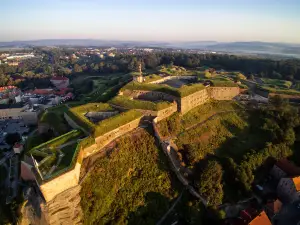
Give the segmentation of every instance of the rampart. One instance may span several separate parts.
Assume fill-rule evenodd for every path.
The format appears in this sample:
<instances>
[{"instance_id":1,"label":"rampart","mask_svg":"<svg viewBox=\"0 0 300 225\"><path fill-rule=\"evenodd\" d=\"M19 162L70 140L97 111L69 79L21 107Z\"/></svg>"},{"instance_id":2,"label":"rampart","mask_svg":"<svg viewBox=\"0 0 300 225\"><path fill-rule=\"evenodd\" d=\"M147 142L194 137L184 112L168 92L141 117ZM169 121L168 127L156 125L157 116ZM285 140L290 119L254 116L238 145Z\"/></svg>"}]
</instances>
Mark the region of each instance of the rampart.
<instances>
[{"instance_id":1,"label":"rampart","mask_svg":"<svg viewBox=\"0 0 300 225\"><path fill-rule=\"evenodd\" d=\"M155 111L151 110L139 109L134 109L142 113L144 116L149 117L155 117L156 121L159 121L171 115L176 112L177 112L177 103L176 102L172 103L170 107L161 110ZM115 108L121 110L119 111L124 111L130 109L121 106L115 105L111 105Z\"/></svg>"},{"instance_id":2,"label":"rampart","mask_svg":"<svg viewBox=\"0 0 300 225\"><path fill-rule=\"evenodd\" d=\"M198 106L203 104L210 99L221 100L230 100L236 96L240 93L239 87L208 87L187 96L180 98L161 92L154 91L138 90L125 90L119 94L136 99L144 99L152 101L164 100L171 101L176 101L178 105L178 112L181 112L183 114L187 113L190 110Z\"/></svg>"},{"instance_id":3,"label":"rampart","mask_svg":"<svg viewBox=\"0 0 300 225\"><path fill-rule=\"evenodd\" d=\"M173 101L178 99L177 97L161 92L156 91L138 90L125 90L124 92L120 92L119 95L124 95L134 99L143 99L153 101L168 101L173 102Z\"/></svg>"},{"instance_id":4,"label":"rampart","mask_svg":"<svg viewBox=\"0 0 300 225\"><path fill-rule=\"evenodd\" d=\"M207 89L210 97L211 98L215 100L230 100L236 96L239 95L240 91L239 87L210 87Z\"/></svg>"},{"instance_id":5,"label":"rampart","mask_svg":"<svg viewBox=\"0 0 300 225\"><path fill-rule=\"evenodd\" d=\"M179 111L183 114L187 113L190 110L196 107L197 106L204 104L205 102L209 100L209 97L207 89L202 89L204 90L201 90L192 94L180 99L178 104L179 106Z\"/></svg>"},{"instance_id":6,"label":"rampart","mask_svg":"<svg viewBox=\"0 0 300 225\"><path fill-rule=\"evenodd\" d=\"M151 84L159 84L169 80L174 80L178 79L187 80L197 80L197 76L166 76L168 77L164 77L161 79L150 82L148 83Z\"/></svg>"}]
</instances>

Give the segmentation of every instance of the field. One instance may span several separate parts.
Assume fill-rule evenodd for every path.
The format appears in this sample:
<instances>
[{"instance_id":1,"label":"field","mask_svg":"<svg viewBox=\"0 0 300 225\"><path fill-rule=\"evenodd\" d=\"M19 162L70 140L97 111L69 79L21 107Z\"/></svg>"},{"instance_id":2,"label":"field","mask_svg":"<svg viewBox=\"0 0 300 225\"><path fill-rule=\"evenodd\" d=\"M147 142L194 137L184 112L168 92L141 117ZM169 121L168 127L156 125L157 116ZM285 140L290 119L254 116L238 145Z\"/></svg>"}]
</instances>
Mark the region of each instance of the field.
<instances>
[{"instance_id":1,"label":"field","mask_svg":"<svg viewBox=\"0 0 300 225\"><path fill-rule=\"evenodd\" d=\"M275 88L290 88L292 86L292 82L291 81L281 80L275 79L264 78L260 79L264 82L264 85Z\"/></svg>"}]
</instances>

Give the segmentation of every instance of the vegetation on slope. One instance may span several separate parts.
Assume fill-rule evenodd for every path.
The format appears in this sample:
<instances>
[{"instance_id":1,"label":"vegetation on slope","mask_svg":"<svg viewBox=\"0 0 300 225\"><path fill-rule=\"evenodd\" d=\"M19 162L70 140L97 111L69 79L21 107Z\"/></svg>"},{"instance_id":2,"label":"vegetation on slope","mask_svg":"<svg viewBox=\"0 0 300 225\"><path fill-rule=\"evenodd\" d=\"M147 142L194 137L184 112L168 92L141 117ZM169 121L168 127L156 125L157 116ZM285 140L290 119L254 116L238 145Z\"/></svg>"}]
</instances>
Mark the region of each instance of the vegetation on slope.
<instances>
[{"instance_id":1,"label":"vegetation on slope","mask_svg":"<svg viewBox=\"0 0 300 225\"><path fill-rule=\"evenodd\" d=\"M110 100L109 103L126 108L127 109L140 109L156 111L162 110L171 106L171 103L167 102L158 102L156 103L148 101L138 100L131 99L125 96L116 96L116 97Z\"/></svg>"},{"instance_id":2,"label":"vegetation on slope","mask_svg":"<svg viewBox=\"0 0 300 225\"><path fill-rule=\"evenodd\" d=\"M81 203L85 218L84 219L84 224L155 224L169 208L169 202L175 195L171 187L171 181L166 166L166 161L163 155L160 155L159 151L155 145L154 138L144 131L142 133L132 137L124 137L118 142L115 150L108 156L100 159L95 163L96 167L82 185L81 198Z\"/></svg>"}]
</instances>

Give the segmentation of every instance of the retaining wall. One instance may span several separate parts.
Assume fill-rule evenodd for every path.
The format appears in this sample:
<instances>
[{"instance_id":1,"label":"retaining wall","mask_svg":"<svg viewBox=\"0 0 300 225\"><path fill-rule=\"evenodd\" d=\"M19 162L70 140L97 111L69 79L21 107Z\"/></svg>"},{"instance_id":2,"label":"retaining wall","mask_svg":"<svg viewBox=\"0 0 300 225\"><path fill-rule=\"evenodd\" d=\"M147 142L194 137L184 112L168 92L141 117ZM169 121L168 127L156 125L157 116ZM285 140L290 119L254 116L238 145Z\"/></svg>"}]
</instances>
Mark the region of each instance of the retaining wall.
<instances>
[{"instance_id":1,"label":"retaining wall","mask_svg":"<svg viewBox=\"0 0 300 225\"><path fill-rule=\"evenodd\" d=\"M210 87L209 86L208 91L210 98L217 100L230 100L237 96L240 92L240 88L238 87Z\"/></svg>"},{"instance_id":2,"label":"retaining wall","mask_svg":"<svg viewBox=\"0 0 300 225\"><path fill-rule=\"evenodd\" d=\"M67 172L47 182L40 185L40 189L46 201L47 202L52 200L55 196L64 191L77 185L79 181L79 179L81 164L77 162L74 169Z\"/></svg>"},{"instance_id":3,"label":"retaining wall","mask_svg":"<svg viewBox=\"0 0 300 225\"><path fill-rule=\"evenodd\" d=\"M101 136L95 138L95 142L96 144L87 148L84 149L84 158L89 156L90 155L95 153L102 149L104 146L108 144L115 139L124 134L138 127L140 123L142 117L132 121L113 130Z\"/></svg>"},{"instance_id":4,"label":"retaining wall","mask_svg":"<svg viewBox=\"0 0 300 225\"><path fill-rule=\"evenodd\" d=\"M201 90L192 94L182 98L179 101L179 111L183 114L187 113L187 112L196 107L203 104L209 100L209 96L207 90L208 89L204 89L202 90Z\"/></svg>"}]
</instances>

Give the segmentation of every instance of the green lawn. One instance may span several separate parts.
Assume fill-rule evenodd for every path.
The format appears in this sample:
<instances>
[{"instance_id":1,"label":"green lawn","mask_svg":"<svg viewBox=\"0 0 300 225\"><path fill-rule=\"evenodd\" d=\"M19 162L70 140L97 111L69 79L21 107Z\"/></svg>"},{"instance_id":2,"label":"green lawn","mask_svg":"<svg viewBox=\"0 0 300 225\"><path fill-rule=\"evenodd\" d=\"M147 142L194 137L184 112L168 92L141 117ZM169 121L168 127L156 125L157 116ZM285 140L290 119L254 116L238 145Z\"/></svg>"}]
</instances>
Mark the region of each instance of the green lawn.
<instances>
[{"instance_id":1,"label":"green lawn","mask_svg":"<svg viewBox=\"0 0 300 225\"><path fill-rule=\"evenodd\" d=\"M64 156L61 161L59 165L54 172L58 171L67 167L70 166L71 163L77 146L77 143L74 143L74 144L67 146L61 149L61 151L64 155Z\"/></svg>"},{"instance_id":2,"label":"green lawn","mask_svg":"<svg viewBox=\"0 0 300 225\"><path fill-rule=\"evenodd\" d=\"M276 88L290 88L292 84L292 82L291 81L283 80L276 79L262 78L262 79L266 86L272 87L274 88L278 87Z\"/></svg>"}]
</instances>

